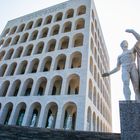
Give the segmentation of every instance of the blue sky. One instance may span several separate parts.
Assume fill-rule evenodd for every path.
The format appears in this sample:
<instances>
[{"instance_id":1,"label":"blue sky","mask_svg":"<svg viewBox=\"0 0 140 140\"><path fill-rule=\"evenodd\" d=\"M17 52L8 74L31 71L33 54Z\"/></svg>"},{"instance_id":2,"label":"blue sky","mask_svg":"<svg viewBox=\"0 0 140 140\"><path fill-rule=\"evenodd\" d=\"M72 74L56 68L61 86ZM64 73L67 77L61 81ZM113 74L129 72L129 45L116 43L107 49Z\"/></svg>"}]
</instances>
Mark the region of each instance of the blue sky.
<instances>
[{"instance_id":1,"label":"blue sky","mask_svg":"<svg viewBox=\"0 0 140 140\"><path fill-rule=\"evenodd\" d=\"M96 5L96 7L100 21L106 44L109 53L110 59L110 64L111 70L114 66L115 68L117 56L121 53L121 49L119 46L121 41L125 39L129 41L130 47L132 47L136 41L133 36L124 32L126 28L132 28L136 30L136 31L140 33L140 16L139 18L140 10L140 1L138 0L94 0ZM56 1L50 0L22 0L24 1L16 0L0 0L0 32L2 32L2 30L6 24L8 20L10 20L27 14L36 11L50 6L56 4L66 1L64 0L54 0ZM118 132L120 131L119 120L119 103L118 105L119 100L123 100L124 99L122 89L121 72L118 72L118 73L111 76L111 80L112 100L113 128L113 132Z\"/></svg>"}]
</instances>

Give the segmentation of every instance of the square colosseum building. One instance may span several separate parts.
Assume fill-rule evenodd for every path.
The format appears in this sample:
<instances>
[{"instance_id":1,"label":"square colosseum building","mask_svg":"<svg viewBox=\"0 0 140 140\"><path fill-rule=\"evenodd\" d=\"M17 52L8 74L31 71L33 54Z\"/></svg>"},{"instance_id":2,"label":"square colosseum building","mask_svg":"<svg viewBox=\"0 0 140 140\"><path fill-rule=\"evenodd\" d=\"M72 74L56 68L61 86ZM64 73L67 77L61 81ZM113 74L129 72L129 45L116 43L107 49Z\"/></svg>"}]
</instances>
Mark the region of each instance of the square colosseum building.
<instances>
[{"instance_id":1,"label":"square colosseum building","mask_svg":"<svg viewBox=\"0 0 140 140\"><path fill-rule=\"evenodd\" d=\"M109 56L105 44L99 21L93 0L70 0L68 1L27 15L26 15L10 21L6 25L0 37L0 124L9 125L16 125L23 126L70 130L78 130L108 132L112 130L111 102L110 81L108 78L102 78L101 74L104 72L109 70Z\"/></svg>"}]
</instances>

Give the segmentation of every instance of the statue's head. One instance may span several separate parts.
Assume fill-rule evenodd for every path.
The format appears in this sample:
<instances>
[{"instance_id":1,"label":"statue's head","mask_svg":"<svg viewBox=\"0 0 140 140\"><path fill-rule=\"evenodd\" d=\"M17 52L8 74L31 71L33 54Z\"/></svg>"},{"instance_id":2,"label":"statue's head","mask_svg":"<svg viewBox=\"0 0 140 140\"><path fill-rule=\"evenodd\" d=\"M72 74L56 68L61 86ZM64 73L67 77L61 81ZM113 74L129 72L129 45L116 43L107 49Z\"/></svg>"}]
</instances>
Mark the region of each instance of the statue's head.
<instances>
[{"instance_id":1,"label":"statue's head","mask_svg":"<svg viewBox=\"0 0 140 140\"><path fill-rule=\"evenodd\" d=\"M124 49L128 48L128 42L125 40L123 40L120 45L122 49Z\"/></svg>"}]
</instances>

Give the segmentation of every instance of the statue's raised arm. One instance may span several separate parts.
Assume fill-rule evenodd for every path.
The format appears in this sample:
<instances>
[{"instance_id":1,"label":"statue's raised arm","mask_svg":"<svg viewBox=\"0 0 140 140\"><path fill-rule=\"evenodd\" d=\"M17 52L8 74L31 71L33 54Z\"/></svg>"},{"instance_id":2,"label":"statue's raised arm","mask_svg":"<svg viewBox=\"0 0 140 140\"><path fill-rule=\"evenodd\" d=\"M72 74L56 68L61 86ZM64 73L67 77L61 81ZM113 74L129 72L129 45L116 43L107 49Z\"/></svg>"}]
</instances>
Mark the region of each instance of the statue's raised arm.
<instances>
[{"instance_id":1,"label":"statue's raised arm","mask_svg":"<svg viewBox=\"0 0 140 140\"><path fill-rule=\"evenodd\" d=\"M138 34L135 30L131 29L126 29L127 34L128 33L132 33L138 42L139 40L140 42L140 34Z\"/></svg>"}]
</instances>

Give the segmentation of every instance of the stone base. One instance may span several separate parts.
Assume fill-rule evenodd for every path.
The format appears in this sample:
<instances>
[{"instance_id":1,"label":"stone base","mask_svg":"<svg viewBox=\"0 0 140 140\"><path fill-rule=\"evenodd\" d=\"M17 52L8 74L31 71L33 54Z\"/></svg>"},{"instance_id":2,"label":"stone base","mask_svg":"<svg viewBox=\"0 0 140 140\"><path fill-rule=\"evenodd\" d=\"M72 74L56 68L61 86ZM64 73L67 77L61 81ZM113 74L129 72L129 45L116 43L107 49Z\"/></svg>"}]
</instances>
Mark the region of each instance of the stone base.
<instances>
[{"instance_id":1,"label":"stone base","mask_svg":"<svg viewBox=\"0 0 140 140\"><path fill-rule=\"evenodd\" d=\"M58 130L54 130L42 128L34 128L14 126L8 126L0 125L0 140L120 140L120 134L110 133L93 132L79 131L70 131Z\"/></svg>"},{"instance_id":2,"label":"stone base","mask_svg":"<svg viewBox=\"0 0 140 140\"><path fill-rule=\"evenodd\" d=\"M120 114L121 130L121 140L140 140L140 103L136 101L121 101L119 102L120 108Z\"/></svg>"}]
</instances>

